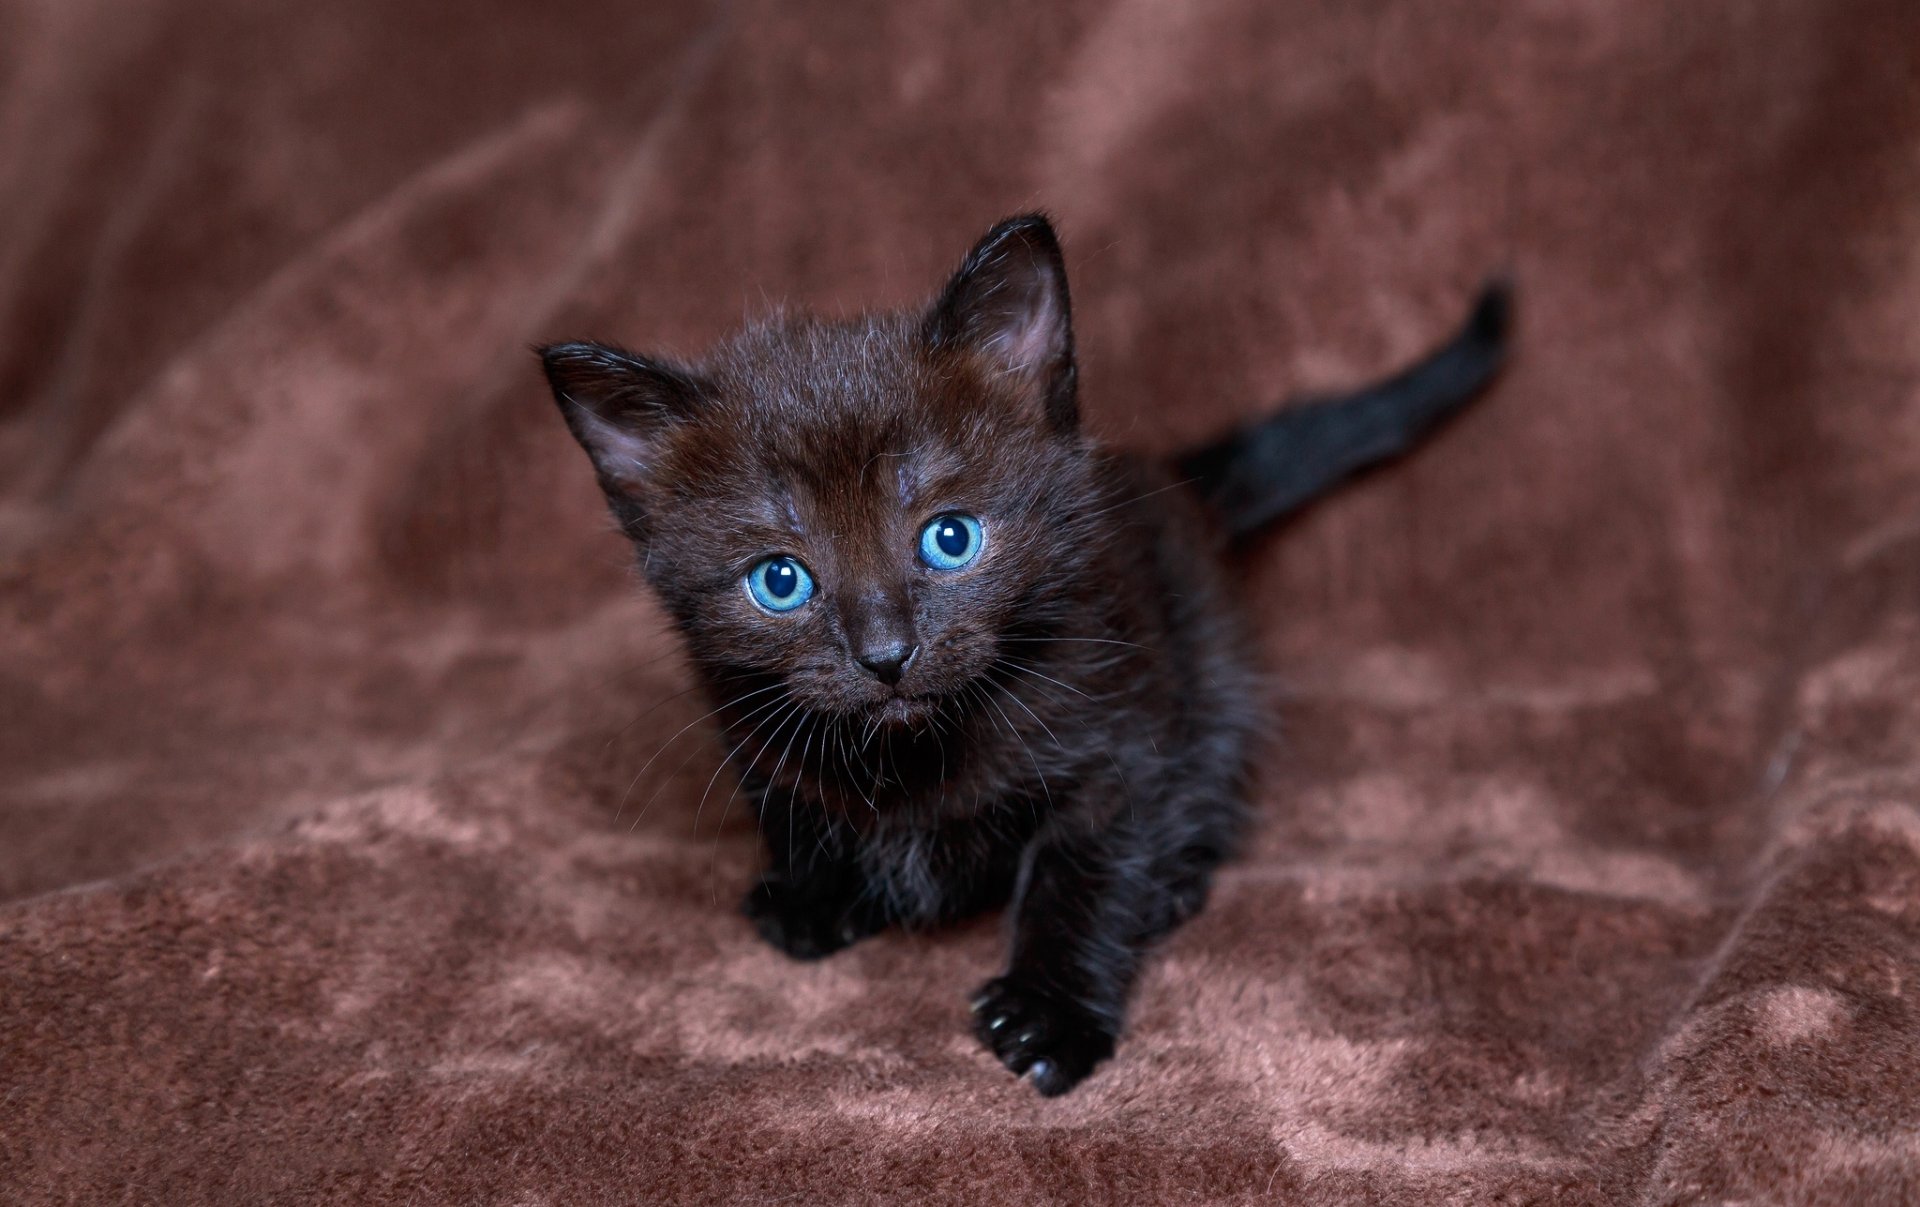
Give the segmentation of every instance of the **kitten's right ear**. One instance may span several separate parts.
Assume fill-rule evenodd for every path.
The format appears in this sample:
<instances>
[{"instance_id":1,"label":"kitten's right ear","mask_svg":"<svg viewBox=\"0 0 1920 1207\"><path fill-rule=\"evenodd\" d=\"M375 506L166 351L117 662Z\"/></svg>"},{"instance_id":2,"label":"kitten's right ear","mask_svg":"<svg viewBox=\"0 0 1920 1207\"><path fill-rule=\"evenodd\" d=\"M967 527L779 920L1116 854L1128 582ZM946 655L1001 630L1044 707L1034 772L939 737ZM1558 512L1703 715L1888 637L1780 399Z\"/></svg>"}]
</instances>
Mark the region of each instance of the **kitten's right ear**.
<instances>
[{"instance_id":1,"label":"kitten's right ear","mask_svg":"<svg viewBox=\"0 0 1920 1207\"><path fill-rule=\"evenodd\" d=\"M604 344L578 342L551 345L537 349L554 396L570 430L589 455L608 494L629 493L644 483L651 471L659 439L669 425L691 413L702 398L702 383L683 370Z\"/></svg>"},{"instance_id":2,"label":"kitten's right ear","mask_svg":"<svg viewBox=\"0 0 1920 1207\"><path fill-rule=\"evenodd\" d=\"M962 350L1029 400L1057 431L1071 433L1077 426L1076 374L1065 264L1057 237L1046 216L1035 213L1004 220L983 236L945 287L926 320L925 335L932 348Z\"/></svg>"}]
</instances>

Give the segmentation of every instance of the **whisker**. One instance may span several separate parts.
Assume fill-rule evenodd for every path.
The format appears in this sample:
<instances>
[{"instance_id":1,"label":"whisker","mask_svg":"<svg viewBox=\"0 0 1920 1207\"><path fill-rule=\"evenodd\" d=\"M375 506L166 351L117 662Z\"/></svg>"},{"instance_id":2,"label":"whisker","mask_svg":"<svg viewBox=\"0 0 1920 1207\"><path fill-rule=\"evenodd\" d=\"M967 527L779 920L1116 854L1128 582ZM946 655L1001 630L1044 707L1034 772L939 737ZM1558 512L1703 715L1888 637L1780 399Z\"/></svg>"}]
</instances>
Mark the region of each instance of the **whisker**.
<instances>
[{"instance_id":1,"label":"whisker","mask_svg":"<svg viewBox=\"0 0 1920 1207\"><path fill-rule=\"evenodd\" d=\"M658 784L641 809L629 831L636 827L659 794L692 760L699 753L697 748L676 766L673 773ZM740 724L776 706L783 702L784 697L778 697L759 706L740 717Z\"/></svg>"},{"instance_id":2,"label":"whisker","mask_svg":"<svg viewBox=\"0 0 1920 1207\"><path fill-rule=\"evenodd\" d=\"M699 689L700 683L695 683L660 700L623 726L610 737L602 748L603 752L610 747L636 724L650 716L661 707L690 693Z\"/></svg>"},{"instance_id":3,"label":"whisker","mask_svg":"<svg viewBox=\"0 0 1920 1207\"><path fill-rule=\"evenodd\" d=\"M996 658L996 663L1007 666L1011 669L1033 675L1073 693L1090 702L1099 703L1093 696L1082 690L1037 670L1028 663L1013 659L1009 656L1003 655Z\"/></svg>"},{"instance_id":4,"label":"whisker","mask_svg":"<svg viewBox=\"0 0 1920 1207\"><path fill-rule=\"evenodd\" d=\"M1040 726L1057 747L1064 751L1065 747L1042 718L1015 692L1009 691L1005 694L1029 714Z\"/></svg>"},{"instance_id":5,"label":"whisker","mask_svg":"<svg viewBox=\"0 0 1920 1207\"><path fill-rule=\"evenodd\" d=\"M737 797L745 782L745 774L737 772L735 786L726 799L718 822L709 860L710 897L717 903L718 898L717 879L717 854L732 801ZM778 736L781 726L797 712L805 711L802 701L795 700L789 710L777 715L780 719L776 722L772 734L763 742L753 758L747 761L749 766L757 763L773 740ZM780 768L784 764L786 751L790 750L794 735L789 735L787 747L771 778L776 779ZM696 833L697 829L697 816L696 812ZM773 784L770 778L769 787Z\"/></svg>"},{"instance_id":6,"label":"whisker","mask_svg":"<svg viewBox=\"0 0 1920 1207\"><path fill-rule=\"evenodd\" d=\"M678 738L697 725L729 707L737 705L781 686L778 683L732 698L683 726L671 736L643 765L630 782L616 810L615 822L621 814L634 788L652 765Z\"/></svg>"},{"instance_id":7,"label":"whisker","mask_svg":"<svg viewBox=\"0 0 1920 1207\"><path fill-rule=\"evenodd\" d=\"M732 760L734 755L771 722L776 722L800 706L799 701L789 698L783 702L789 705L788 709L774 712L757 723L751 731L725 754L711 776L697 804L694 822L694 832L696 837L701 814L704 808L704 802L720 774Z\"/></svg>"},{"instance_id":8,"label":"whisker","mask_svg":"<svg viewBox=\"0 0 1920 1207\"><path fill-rule=\"evenodd\" d=\"M1114 756L1111 749L1105 743L1099 743L1098 747L1106 758L1120 780L1127 793L1128 799L1129 817L1133 817L1133 802L1130 781ZM1090 735L1094 735L1093 729L1076 710L1069 710L1068 714ZM1076 690L1067 685L1042 674L1042 678L1069 690ZM1025 708L1025 702L1016 694L1009 692L1010 697ZM1040 674L1027 668L1009 663L1010 668L1016 670L1026 670L1030 673ZM1062 698L1047 692L1048 696L1057 703L1062 702ZM1083 692L1076 692L1090 701L1094 698ZM1036 685L1037 689L1046 692L1045 688ZM1065 701L1070 706L1072 701ZM1060 744L1055 737L1056 745ZM1005 661L1003 658L995 661ZM1033 712L1029 707L1028 712Z\"/></svg>"},{"instance_id":9,"label":"whisker","mask_svg":"<svg viewBox=\"0 0 1920 1207\"><path fill-rule=\"evenodd\" d=\"M1128 647L1149 652L1159 652L1152 647L1133 642L1115 639L1062 636L1034 637L1005 636L998 639L1002 642L1011 642L1045 644L1062 643L1104 644Z\"/></svg>"},{"instance_id":10,"label":"whisker","mask_svg":"<svg viewBox=\"0 0 1920 1207\"><path fill-rule=\"evenodd\" d=\"M1050 808L1053 806L1050 789L1037 758L1030 745L997 702L991 695L984 695L985 699L1005 721L1008 731L1021 745L1026 752L1039 778Z\"/></svg>"},{"instance_id":11,"label":"whisker","mask_svg":"<svg viewBox=\"0 0 1920 1207\"><path fill-rule=\"evenodd\" d=\"M527 704L527 712L537 715L545 715L547 711L568 698L581 697L597 697L613 685L650 669L666 659L685 655L683 650L671 646L662 652L638 664L622 668L602 677L597 676L593 686L583 688L579 682L569 679L531 698Z\"/></svg>"},{"instance_id":12,"label":"whisker","mask_svg":"<svg viewBox=\"0 0 1920 1207\"><path fill-rule=\"evenodd\" d=\"M1078 518L1082 520L1090 520L1154 496L1194 484L1201 480L1197 477L1192 477L1121 500L1097 511L1092 512Z\"/></svg>"},{"instance_id":13,"label":"whisker","mask_svg":"<svg viewBox=\"0 0 1920 1207\"><path fill-rule=\"evenodd\" d=\"M805 775L806 761L814 739L827 721L818 713L812 715L807 738L802 750L798 766L800 775ZM794 794L789 793L786 807L788 822L788 855L787 866L791 867L793 860L793 818L796 803Z\"/></svg>"},{"instance_id":14,"label":"whisker","mask_svg":"<svg viewBox=\"0 0 1920 1207\"><path fill-rule=\"evenodd\" d=\"M878 813L875 797L869 789L861 787L861 781L871 779L870 772L863 758L859 758L857 773L854 766L857 756L863 753L865 746L852 746L846 741L847 735L845 730L838 731L841 740L841 756L847 782L858 794L871 811Z\"/></svg>"}]
</instances>

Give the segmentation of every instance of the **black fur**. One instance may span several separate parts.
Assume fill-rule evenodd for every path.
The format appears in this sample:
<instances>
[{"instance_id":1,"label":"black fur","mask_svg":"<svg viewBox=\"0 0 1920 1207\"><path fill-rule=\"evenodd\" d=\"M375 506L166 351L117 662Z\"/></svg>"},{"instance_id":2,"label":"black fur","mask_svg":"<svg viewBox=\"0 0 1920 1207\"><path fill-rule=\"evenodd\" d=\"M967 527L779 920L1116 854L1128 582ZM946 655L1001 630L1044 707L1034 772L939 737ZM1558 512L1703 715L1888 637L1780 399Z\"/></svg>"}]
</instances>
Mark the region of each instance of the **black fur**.
<instances>
[{"instance_id":1,"label":"black fur","mask_svg":"<svg viewBox=\"0 0 1920 1207\"><path fill-rule=\"evenodd\" d=\"M1484 381L1499 357L1505 294L1489 294L1463 339L1395 382L1236 434L1172 467L1099 449L1081 435L1064 260L1047 220L1030 215L995 226L927 310L833 322L791 318L744 331L689 368L585 343L542 350L551 385L650 581L689 643L734 769L756 805L770 865L743 907L766 940L798 959L820 958L891 925L926 926L1009 904L1008 963L973 996L974 1031L996 1058L1047 1095L1067 1092L1113 1052L1140 963L1152 943L1204 906L1212 872L1242 837L1251 752L1268 722L1257 672L1226 578L1224 544L1377 458L1398 453ZM977 517L986 538L975 560L960 570L935 570L914 552L929 518L958 512ZM776 554L806 567L817 593L801 607L778 615L751 601L742 577ZM883 675L871 651L892 650Z\"/></svg>"},{"instance_id":2,"label":"black fur","mask_svg":"<svg viewBox=\"0 0 1920 1207\"><path fill-rule=\"evenodd\" d=\"M1451 342L1397 376L1352 395L1294 406L1183 456L1180 463L1183 474L1196 480L1201 494L1234 536L1245 536L1296 511L1359 472L1408 453L1437 427L1480 393L1498 372L1505 355L1511 300L1509 286L1499 281L1485 288L1465 325Z\"/></svg>"}]
</instances>

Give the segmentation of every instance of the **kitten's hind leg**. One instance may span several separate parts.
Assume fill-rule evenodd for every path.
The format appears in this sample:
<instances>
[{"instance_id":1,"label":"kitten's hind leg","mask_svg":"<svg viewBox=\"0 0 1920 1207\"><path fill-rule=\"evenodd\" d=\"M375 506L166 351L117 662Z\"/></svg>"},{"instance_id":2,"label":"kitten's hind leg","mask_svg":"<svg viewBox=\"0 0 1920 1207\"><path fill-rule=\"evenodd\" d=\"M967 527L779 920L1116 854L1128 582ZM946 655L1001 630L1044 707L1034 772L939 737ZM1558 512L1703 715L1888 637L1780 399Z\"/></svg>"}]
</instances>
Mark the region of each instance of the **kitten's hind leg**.
<instances>
[{"instance_id":1,"label":"kitten's hind leg","mask_svg":"<svg viewBox=\"0 0 1920 1207\"><path fill-rule=\"evenodd\" d=\"M884 929L890 921L881 898L871 888L853 850L850 838L806 805L768 800L761 808L761 830L772 865L742 901L742 910L767 942L797 960L820 959Z\"/></svg>"}]
</instances>

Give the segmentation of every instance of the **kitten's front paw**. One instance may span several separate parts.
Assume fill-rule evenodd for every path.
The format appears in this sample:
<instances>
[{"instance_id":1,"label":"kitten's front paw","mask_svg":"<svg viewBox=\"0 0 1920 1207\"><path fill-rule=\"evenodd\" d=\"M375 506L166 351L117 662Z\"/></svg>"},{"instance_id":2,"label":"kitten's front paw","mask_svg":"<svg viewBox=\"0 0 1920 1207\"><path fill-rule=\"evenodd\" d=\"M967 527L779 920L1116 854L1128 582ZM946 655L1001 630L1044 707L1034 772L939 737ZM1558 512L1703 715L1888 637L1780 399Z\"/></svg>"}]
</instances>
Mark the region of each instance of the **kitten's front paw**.
<instances>
[{"instance_id":1,"label":"kitten's front paw","mask_svg":"<svg viewBox=\"0 0 1920 1207\"><path fill-rule=\"evenodd\" d=\"M972 1005L975 1034L1014 1074L1026 1076L1043 1096L1057 1096L1072 1089L1115 1050L1115 1036L1110 1027L1077 1003L1035 988L1013 974L988 981L975 996Z\"/></svg>"},{"instance_id":2,"label":"kitten's front paw","mask_svg":"<svg viewBox=\"0 0 1920 1207\"><path fill-rule=\"evenodd\" d=\"M873 912L818 893L780 877L766 876L748 892L741 907L765 940L789 956L801 960L818 960L877 932L882 927Z\"/></svg>"}]
</instances>

